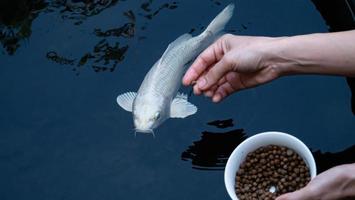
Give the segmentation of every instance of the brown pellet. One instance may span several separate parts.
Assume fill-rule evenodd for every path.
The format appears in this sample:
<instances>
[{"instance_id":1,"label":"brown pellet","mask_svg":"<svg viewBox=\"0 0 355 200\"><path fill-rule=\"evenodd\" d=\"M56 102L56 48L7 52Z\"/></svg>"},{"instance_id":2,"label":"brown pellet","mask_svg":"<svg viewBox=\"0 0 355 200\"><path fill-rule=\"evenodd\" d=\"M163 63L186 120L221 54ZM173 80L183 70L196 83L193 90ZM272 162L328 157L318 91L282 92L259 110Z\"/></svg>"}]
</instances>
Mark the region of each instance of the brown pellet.
<instances>
[{"instance_id":1,"label":"brown pellet","mask_svg":"<svg viewBox=\"0 0 355 200\"><path fill-rule=\"evenodd\" d=\"M236 175L236 183L235 190L237 195L240 200L257 199L268 199L273 200L280 195L300 189L306 185L311 179L309 170L303 159L293 150L282 146L270 145L262 147L248 154L245 160L241 165ZM271 194L270 189L271 187L275 187L275 192Z\"/></svg>"}]
</instances>

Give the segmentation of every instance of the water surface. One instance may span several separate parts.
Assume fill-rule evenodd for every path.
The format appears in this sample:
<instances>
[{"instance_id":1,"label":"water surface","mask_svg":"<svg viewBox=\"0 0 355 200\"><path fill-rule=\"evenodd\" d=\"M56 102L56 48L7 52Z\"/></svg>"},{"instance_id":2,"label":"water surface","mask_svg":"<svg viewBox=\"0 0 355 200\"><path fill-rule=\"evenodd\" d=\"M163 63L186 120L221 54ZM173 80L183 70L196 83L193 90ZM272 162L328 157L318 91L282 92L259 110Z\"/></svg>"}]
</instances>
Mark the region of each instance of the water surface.
<instances>
[{"instance_id":1,"label":"water surface","mask_svg":"<svg viewBox=\"0 0 355 200\"><path fill-rule=\"evenodd\" d=\"M266 85L238 93L219 104L213 104L207 98L191 96L190 100L199 108L198 113L184 120L168 120L156 130L156 138L141 134L134 138L131 114L118 107L115 101L118 94L137 90L145 74L164 51L168 44L183 33L190 32L196 36L219 11L232 1L213 0L179 1L154 0L140 1L115 0L85 1L78 0L34 1L16 0L0 2L0 41L2 46L0 50L0 199L6 200L23 199L45 200L50 199L113 199L228 199L223 180L223 169L227 158L234 147L247 137L263 131L274 130L289 132L302 140L315 152L324 169L342 161L354 162L343 159L353 153L355 123L350 107L350 91L344 78L321 76L303 76L285 77ZM284 1L280 0L263 1L253 0L238 0L236 4L235 14L227 28L228 32L243 35L287 36L328 31L328 27L311 1L305 0ZM330 156L334 161L325 163ZM323 154L329 151L337 154ZM190 88L182 88L186 93Z\"/></svg>"}]
</instances>

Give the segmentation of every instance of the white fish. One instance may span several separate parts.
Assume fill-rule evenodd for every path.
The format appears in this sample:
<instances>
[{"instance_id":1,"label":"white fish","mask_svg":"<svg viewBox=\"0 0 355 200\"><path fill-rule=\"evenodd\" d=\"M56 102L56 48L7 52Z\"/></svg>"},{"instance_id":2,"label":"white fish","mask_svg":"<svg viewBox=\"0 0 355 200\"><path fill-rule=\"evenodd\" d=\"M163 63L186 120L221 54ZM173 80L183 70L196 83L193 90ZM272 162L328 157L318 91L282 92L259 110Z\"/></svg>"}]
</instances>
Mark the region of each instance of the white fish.
<instances>
[{"instance_id":1,"label":"white fish","mask_svg":"<svg viewBox=\"0 0 355 200\"><path fill-rule=\"evenodd\" d=\"M153 129L169 118L184 118L197 112L197 107L187 101L187 95L182 94L178 94L178 89L180 88L181 80L186 68L186 65L215 40L233 15L234 5L230 4L211 22L204 32L194 38L189 34L184 34L178 38L168 46L161 58L157 61L147 74L144 79L137 93L135 92L129 92L122 94L117 97L117 103L125 110L133 113L134 124L136 132L142 132L154 134Z\"/></svg>"}]
</instances>

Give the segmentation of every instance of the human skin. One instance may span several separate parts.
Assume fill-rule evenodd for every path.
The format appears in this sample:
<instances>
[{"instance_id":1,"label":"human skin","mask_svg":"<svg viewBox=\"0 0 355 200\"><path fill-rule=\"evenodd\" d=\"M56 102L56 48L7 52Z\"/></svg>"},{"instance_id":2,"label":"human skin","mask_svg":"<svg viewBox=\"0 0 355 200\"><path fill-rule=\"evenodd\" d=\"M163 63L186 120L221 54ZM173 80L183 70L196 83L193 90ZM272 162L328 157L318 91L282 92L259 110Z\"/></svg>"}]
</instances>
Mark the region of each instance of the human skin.
<instances>
[{"instance_id":1,"label":"human skin","mask_svg":"<svg viewBox=\"0 0 355 200\"><path fill-rule=\"evenodd\" d=\"M200 54L185 74L183 81L183 85L191 85L195 83L193 92L197 95L203 94L212 98L213 102L218 102L234 92L266 83L282 76L297 74L323 74L355 77L355 31L347 31L345 32L311 34L298 36L273 38L269 37L260 37L238 36L227 34L223 36Z\"/></svg>"},{"instance_id":2,"label":"human skin","mask_svg":"<svg viewBox=\"0 0 355 200\"><path fill-rule=\"evenodd\" d=\"M346 165L341 165L330 169L320 174L313 179L311 181L308 185L300 190L280 196L275 200L324 200L347 199L355 199L355 164L348 164Z\"/></svg>"},{"instance_id":3,"label":"human skin","mask_svg":"<svg viewBox=\"0 0 355 200\"><path fill-rule=\"evenodd\" d=\"M184 85L193 85L194 93L197 95L203 94L206 96L211 97L213 102L219 102L231 94L240 90L258 86L283 76L299 74L319 74L355 77L355 31L346 31L346 32L312 34L298 36L273 38L269 37L261 37L239 36L228 34L224 35L199 55L185 74L182 81ZM317 176L305 187L301 190L278 197L277 200L320 200L343 199L355 199L355 164L348 164L335 167Z\"/></svg>"}]
</instances>

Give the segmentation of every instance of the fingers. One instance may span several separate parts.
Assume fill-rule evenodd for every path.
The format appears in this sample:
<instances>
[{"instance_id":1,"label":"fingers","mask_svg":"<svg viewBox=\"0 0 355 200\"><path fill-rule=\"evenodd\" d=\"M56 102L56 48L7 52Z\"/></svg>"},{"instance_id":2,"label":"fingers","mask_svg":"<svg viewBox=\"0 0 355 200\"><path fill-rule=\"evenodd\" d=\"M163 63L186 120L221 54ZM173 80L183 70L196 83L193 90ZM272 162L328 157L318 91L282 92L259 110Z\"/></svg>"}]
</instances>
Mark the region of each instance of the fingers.
<instances>
[{"instance_id":1,"label":"fingers","mask_svg":"<svg viewBox=\"0 0 355 200\"><path fill-rule=\"evenodd\" d=\"M285 194L280 196L275 199L278 200L310 200L314 199L306 189L305 188L294 192Z\"/></svg>"},{"instance_id":2,"label":"fingers","mask_svg":"<svg viewBox=\"0 0 355 200\"><path fill-rule=\"evenodd\" d=\"M196 81L208 68L210 66L219 61L223 56L224 52L221 44L221 40L218 40L210 46L199 55L194 62L190 67L185 74L183 78L183 84L186 85L191 85L193 81Z\"/></svg>"},{"instance_id":3,"label":"fingers","mask_svg":"<svg viewBox=\"0 0 355 200\"><path fill-rule=\"evenodd\" d=\"M220 102L221 100L225 98L231 94L235 91L233 87L231 86L229 82L224 83L223 85L219 86L215 93L216 94L212 97L212 101L216 103Z\"/></svg>"},{"instance_id":4,"label":"fingers","mask_svg":"<svg viewBox=\"0 0 355 200\"><path fill-rule=\"evenodd\" d=\"M213 102L217 103L221 101L228 96L235 92L240 90L244 88L244 85L241 84L240 78L237 72L228 72L226 75L221 78L218 82L218 84L214 85L210 88L208 90L202 91L201 91L196 84L194 87L194 93L198 95L203 93L206 97L211 97Z\"/></svg>"},{"instance_id":5,"label":"fingers","mask_svg":"<svg viewBox=\"0 0 355 200\"><path fill-rule=\"evenodd\" d=\"M229 55L225 55L220 61L213 66L211 68L205 75L200 77L197 81L197 86L198 86L200 90L207 90L214 85L218 83L219 80L225 76L228 72L233 70L234 64L228 56Z\"/></svg>"},{"instance_id":6,"label":"fingers","mask_svg":"<svg viewBox=\"0 0 355 200\"><path fill-rule=\"evenodd\" d=\"M276 200L291 200L295 198L291 197L294 195L292 194L285 194L283 195L282 195L276 198Z\"/></svg>"},{"instance_id":7,"label":"fingers","mask_svg":"<svg viewBox=\"0 0 355 200\"><path fill-rule=\"evenodd\" d=\"M217 84L213 86L207 90L204 91L200 90L198 86L196 85L195 84L193 88L194 90L194 94L197 95L201 95L202 93L207 97L212 97L215 93L217 89L218 89L220 85L222 85L227 81L226 77L223 77L223 78L219 80L218 84Z\"/></svg>"}]
</instances>

